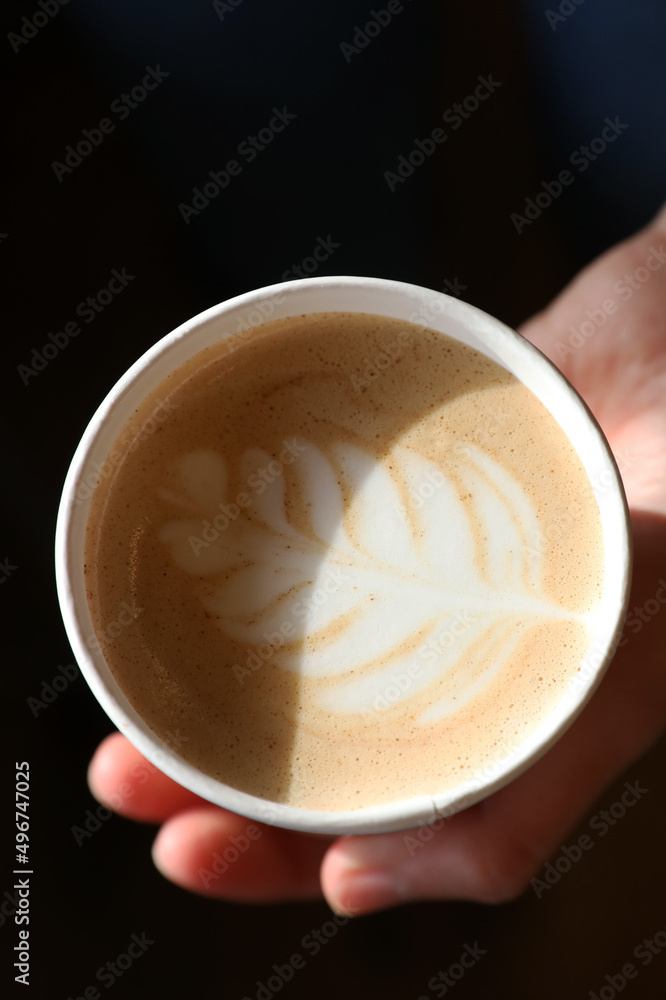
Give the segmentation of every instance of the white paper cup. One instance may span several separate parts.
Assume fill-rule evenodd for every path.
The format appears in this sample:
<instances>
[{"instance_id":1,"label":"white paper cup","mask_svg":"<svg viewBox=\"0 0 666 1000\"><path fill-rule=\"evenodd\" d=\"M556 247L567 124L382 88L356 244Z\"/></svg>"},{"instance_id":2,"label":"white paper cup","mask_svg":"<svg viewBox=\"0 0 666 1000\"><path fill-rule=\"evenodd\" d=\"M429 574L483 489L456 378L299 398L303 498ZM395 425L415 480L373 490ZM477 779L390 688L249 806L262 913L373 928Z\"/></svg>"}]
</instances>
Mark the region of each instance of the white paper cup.
<instances>
[{"instance_id":1,"label":"white paper cup","mask_svg":"<svg viewBox=\"0 0 666 1000\"><path fill-rule=\"evenodd\" d=\"M429 824L477 802L514 779L545 753L570 725L592 695L614 653L626 611L630 587L631 549L627 506L618 470L605 438L584 403L560 372L525 339L479 309L439 292L395 281L357 277L322 277L274 285L235 297L207 310L177 328L144 354L116 384L94 415L76 451L64 485L56 532L56 571L59 600L69 640L84 677L112 721L149 760L170 777L211 802L254 819L292 829L329 834L385 832ZM170 374L196 354L215 343L262 323L299 314L336 311L371 313L422 324L459 340L491 358L520 379L551 412L577 451L598 499L605 550L605 576L600 608L590 646L581 669L545 722L529 737L460 786L433 796L421 796L385 805L334 812L310 810L267 801L235 789L205 775L179 756L177 745L167 745L145 723L126 699L101 653L90 640L94 630L87 602L84 572L84 540L92 488L109 466L109 451L137 407Z\"/></svg>"}]
</instances>

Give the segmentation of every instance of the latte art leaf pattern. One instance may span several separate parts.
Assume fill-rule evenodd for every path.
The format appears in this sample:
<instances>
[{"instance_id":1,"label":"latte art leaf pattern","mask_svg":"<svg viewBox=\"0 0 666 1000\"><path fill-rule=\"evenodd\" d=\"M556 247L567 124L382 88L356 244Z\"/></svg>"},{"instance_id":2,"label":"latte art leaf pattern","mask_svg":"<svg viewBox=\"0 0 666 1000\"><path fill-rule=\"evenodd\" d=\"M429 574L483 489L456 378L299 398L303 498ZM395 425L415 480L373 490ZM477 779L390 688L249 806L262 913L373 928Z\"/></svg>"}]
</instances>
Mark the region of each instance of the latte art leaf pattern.
<instances>
[{"instance_id":1,"label":"latte art leaf pattern","mask_svg":"<svg viewBox=\"0 0 666 1000\"><path fill-rule=\"evenodd\" d=\"M409 712L418 703L418 722L432 724L463 707L507 665L525 630L552 621L583 622L583 617L551 602L540 591L542 563L539 522L525 491L491 456L469 444L454 454L447 475L434 463L411 449L395 446L381 463L361 448L341 441L326 453L310 442L295 439L290 468L259 480L257 470L279 466L266 451L251 449L243 455L240 480L249 484L242 509L228 490L229 472L221 455L210 450L188 454L180 461L178 491L161 492L162 499L186 515L165 525L159 534L179 568L203 581L197 593L207 613L224 634L247 649L270 647L270 663L312 682L315 704L328 713Z\"/></svg>"}]
</instances>

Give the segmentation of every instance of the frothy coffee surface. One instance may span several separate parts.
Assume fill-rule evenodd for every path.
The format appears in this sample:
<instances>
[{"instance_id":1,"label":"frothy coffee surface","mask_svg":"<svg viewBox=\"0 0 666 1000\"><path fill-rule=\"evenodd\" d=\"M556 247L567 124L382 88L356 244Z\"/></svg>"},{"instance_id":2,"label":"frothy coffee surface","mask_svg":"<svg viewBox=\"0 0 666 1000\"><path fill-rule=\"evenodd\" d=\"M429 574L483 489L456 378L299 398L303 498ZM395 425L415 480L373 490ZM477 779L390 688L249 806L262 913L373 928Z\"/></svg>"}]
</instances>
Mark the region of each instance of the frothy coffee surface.
<instances>
[{"instance_id":1,"label":"frothy coffee surface","mask_svg":"<svg viewBox=\"0 0 666 1000\"><path fill-rule=\"evenodd\" d=\"M531 392L497 364L462 344L424 327L367 314L321 313L277 321L246 331L203 352L165 380L137 411L102 470L91 507L85 548L89 604L101 648L124 693L148 725L195 767L240 790L280 803L322 810L346 810L440 792L488 772L544 720L582 665L603 577L603 543L598 509L580 461L556 422Z\"/></svg>"}]
</instances>

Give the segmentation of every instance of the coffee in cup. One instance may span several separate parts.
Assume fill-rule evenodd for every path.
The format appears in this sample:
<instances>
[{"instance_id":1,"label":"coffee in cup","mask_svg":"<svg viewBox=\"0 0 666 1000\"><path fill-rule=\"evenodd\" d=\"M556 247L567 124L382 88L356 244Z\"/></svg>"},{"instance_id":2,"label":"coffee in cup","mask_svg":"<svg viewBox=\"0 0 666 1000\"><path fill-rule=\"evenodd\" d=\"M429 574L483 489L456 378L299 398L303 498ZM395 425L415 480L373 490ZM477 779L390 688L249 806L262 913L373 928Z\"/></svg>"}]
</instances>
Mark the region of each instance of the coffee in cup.
<instances>
[{"instance_id":1,"label":"coffee in cup","mask_svg":"<svg viewBox=\"0 0 666 1000\"><path fill-rule=\"evenodd\" d=\"M89 639L139 720L194 771L250 800L303 815L360 817L406 803L431 801L488 788L549 724L575 688L589 657L607 589L608 571L602 516L589 474L570 437L537 395L499 361L461 339L409 320L366 311L300 312L234 331L185 359L143 396L111 446L92 487L80 479L77 498L87 506L84 548L86 597L93 630Z\"/></svg>"}]
</instances>

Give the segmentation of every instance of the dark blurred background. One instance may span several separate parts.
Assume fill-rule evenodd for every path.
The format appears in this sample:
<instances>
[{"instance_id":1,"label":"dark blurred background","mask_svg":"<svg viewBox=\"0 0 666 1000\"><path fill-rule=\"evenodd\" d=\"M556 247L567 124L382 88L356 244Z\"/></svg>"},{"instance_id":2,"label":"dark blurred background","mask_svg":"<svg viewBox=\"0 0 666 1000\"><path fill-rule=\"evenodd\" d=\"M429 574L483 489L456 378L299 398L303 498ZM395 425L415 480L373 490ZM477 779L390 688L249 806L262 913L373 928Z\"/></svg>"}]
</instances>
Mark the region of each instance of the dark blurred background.
<instances>
[{"instance_id":1,"label":"dark blurred background","mask_svg":"<svg viewBox=\"0 0 666 1000\"><path fill-rule=\"evenodd\" d=\"M154 828L106 817L86 838L75 837L97 806L86 788L86 762L111 725L74 669L56 602L52 550L59 493L72 453L91 415L116 380L149 346L190 316L229 296L276 281L312 254L319 238L339 244L315 273L386 276L455 293L515 326L545 304L588 259L648 221L665 198L666 7L655 0L590 0L484 2L393 0L388 24L385 1L210 0L5 0L0 17L4 178L0 228L3 327L3 500L0 607L5 623L4 676L9 695L1 784L11 834L14 761L31 764L31 985L25 994L37 998L81 997L90 985L119 999L152 996L255 997L277 965L303 949L304 937L331 919L324 903L251 907L196 898L164 881L149 861ZM428 983L476 942L487 954L451 990L459 1000L493 997L546 1000L599 994L644 938L664 930L666 799L663 744L609 788L567 843L589 827L590 817L618 800L625 780L638 781L650 792L551 889L496 908L456 902L415 905L346 924L278 992L291 998L428 998L439 995ZM629 127L528 225L513 224L527 202L615 117ZM237 153L240 142L268 125L276 107L296 116L197 216L179 210ZM12 855L8 848L0 873L3 995L14 995ZM392 191L385 175L440 126L448 139ZM95 972L144 932L155 943L118 979L100 986ZM627 998L664 997L666 950L625 987ZM107 287L114 269L133 278L87 323L76 307ZM480 77L496 85L468 117L441 116L476 91ZM76 161L85 129L99 141ZM67 341L60 335L73 320L82 331ZM154 89L139 92L149 67Z\"/></svg>"}]
</instances>

